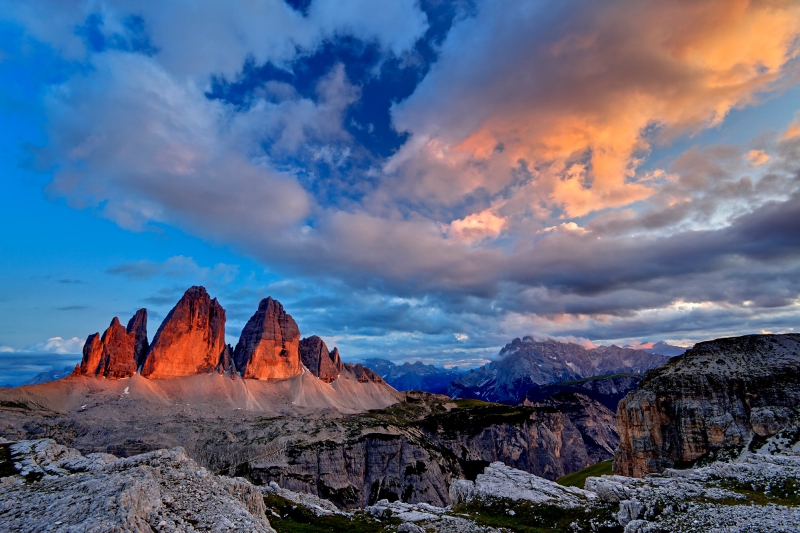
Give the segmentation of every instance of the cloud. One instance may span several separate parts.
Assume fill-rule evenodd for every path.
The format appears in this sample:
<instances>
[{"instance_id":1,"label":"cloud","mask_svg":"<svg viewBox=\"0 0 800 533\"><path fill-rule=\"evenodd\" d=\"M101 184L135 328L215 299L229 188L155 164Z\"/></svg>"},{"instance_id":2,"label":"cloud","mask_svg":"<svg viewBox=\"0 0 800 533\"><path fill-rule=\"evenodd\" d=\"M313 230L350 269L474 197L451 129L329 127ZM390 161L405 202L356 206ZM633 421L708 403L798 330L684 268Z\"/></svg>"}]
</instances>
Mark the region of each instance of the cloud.
<instances>
[{"instance_id":1,"label":"cloud","mask_svg":"<svg viewBox=\"0 0 800 533\"><path fill-rule=\"evenodd\" d=\"M177 11L172 5L119 3L112 7L89 2L21 4L8 11L34 35L79 61L80 69L46 91L47 144L35 150L37 166L54 174L47 193L137 232L171 225L254 258L285 279L277 283L226 291L224 280L240 280L234 265L201 266L186 256L116 265L107 272L135 280L169 278L171 287L151 293L146 303L167 306L178 300L182 278L217 280L234 330L264 294L279 294L306 332L324 334L345 343L353 357L373 354L466 361L486 359L511 338L535 333L608 341L671 332L676 339L748 328L786 328L799 309L800 139L793 124L782 134L768 134L738 145L695 146L660 161L649 161L652 149L723 123L732 110L755 105L797 82L800 7L796 3L705 0L694 2L506 3L502 8L479 1L432 51L432 67L402 73L422 81L390 109L394 127L408 135L386 159L368 152L346 122L352 109L370 109L366 83L401 83L379 67L384 62L414 63L428 21L414 2L343 4L314 0L304 16L281 2L263 2L249 10L200 1ZM350 36L380 57L370 79L349 78L346 58L302 85L245 78L244 67L301 68L292 61ZM102 15L99 29L109 42L131 43L124 17L137 12L154 50L136 51L129 45L93 50L72 30L96 10ZM211 80L251 81L256 86L236 104L209 96Z\"/></svg>"},{"instance_id":2,"label":"cloud","mask_svg":"<svg viewBox=\"0 0 800 533\"><path fill-rule=\"evenodd\" d=\"M786 129L782 136L782 140L789 140L800 136L800 113L798 113L792 123Z\"/></svg>"},{"instance_id":3,"label":"cloud","mask_svg":"<svg viewBox=\"0 0 800 533\"><path fill-rule=\"evenodd\" d=\"M84 310L89 308L88 306L82 305L68 305L70 306L66 306L56 307L56 310L61 311L71 311Z\"/></svg>"},{"instance_id":4,"label":"cloud","mask_svg":"<svg viewBox=\"0 0 800 533\"><path fill-rule=\"evenodd\" d=\"M52 44L68 57L81 58L87 53L85 40L75 29L83 25L91 14L102 15L98 30L104 37L125 36L125 20L132 15L140 17L154 47L158 49L158 60L168 70L182 77L213 73L230 76L238 72L248 57L259 63L270 61L277 63L287 62L301 50L313 50L325 40L341 35L351 35L367 41L375 41L388 51L398 55L408 50L427 28L426 17L411 0L377 4L366 0L355 0L342 4L333 0L314 0L305 17L282 0L266 0L256 3L240 0L221 4L212 0L205 0L180 4L170 4L125 0L101 4L91 1L40 0L7 6L3 17L22 23L30 34L42 41Z\"/></svg>"},{"instance_id":5,"label":"cloud","mask_svg":"<svg viewBox=\"0 0 800 533\"><path fill-rule=\"evenodd\" d=\"M213 278L220 278L223 283L231 282L238 273L238 266L220 263L211 268L207 267L200 267L192 257L174 256L162 262L156 262L144 260L113 266L106 271L110 274L119 275L136 280L150 279L159 276L170 278L189 278L197 280L203 280Z\"/></svg>"},{"instance_id":6,"label":"cloud","mask_svg":"<svg viewBox=\"0 0 800 533\"><path fill-rule=\"evenodd\" d=\"M507 173L485 173L478 184L470 173L471 164L495 165L498 159L511 169L521 160L538 169L536 178L522 194L531 201L545 201L571 217L648 198L656 191L651 183L637 181L637 167L655 141L722 123L729 110L754 103L760 95L775 90L796 73L800 9L796 3L766 3L743 0L708 0L700 2L606 2L577 6L566 3L548 11L540 3L504 9L478 1L477 15L455 25L442 45L441 57L411 97L393 107L393 120L398 128L424 140L425 158L445 158L463 169L465 183L491 190L496 182L507 183ZM410 180L431 179L419 174L410 176Z\"/></svg>"},{"instance_id":7,"label":"cloud","mask_svg":"<svg viewBox=\"0 0 800 533\"><path fill-rule=\"evenodd\" d=\"M764 164L768 162L770 158L768 154L762 150L750 150L746 155L747 160L754 166L759 166Z\"/></svg>"},{"instance_id":8,"label":"cloud","mask_svg":"<svg viewBox=\"0 0 800 533\"><path fill-rule=\"evenodd\" d=\"M32 353L67 354L80 354L85 340L75 337L66 340L61 337L53 337L46 341L25 347L19 352L28 353Z\"/></svg>"},{"instance_id":9,"label":"cloud","mask_svg":"<svg viewBox=\"0 0 800 533\"><path fill-rule=\"evenodd\" d=\"M479 213L475 213L464 218L452 221L447 229L448 235L460 240L468 242L478 241L488 237L497 237L506 225L506 219L497 216L488 209Z\"/></svg>"}]
</instances>

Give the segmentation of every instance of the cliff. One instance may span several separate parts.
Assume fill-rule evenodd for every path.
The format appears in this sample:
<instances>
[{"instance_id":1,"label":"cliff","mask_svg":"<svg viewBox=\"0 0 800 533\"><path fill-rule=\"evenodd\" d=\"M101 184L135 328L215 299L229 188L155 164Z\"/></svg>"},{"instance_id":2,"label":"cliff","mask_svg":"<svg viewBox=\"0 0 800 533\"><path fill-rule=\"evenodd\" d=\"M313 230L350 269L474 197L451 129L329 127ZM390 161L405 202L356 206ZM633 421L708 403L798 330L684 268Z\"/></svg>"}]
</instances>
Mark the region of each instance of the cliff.
<instances>
[{"instance_id":1,"label":"cliff","mask_svg":"<svg viewBox=\"0 0 800 533\"><path fill-rule=\"evenodd\" d=\"M629 394L620 402L617 412L617 423L621 444L615 454L615 472L622 475L640 477L646 474L740 451L756 437L768 437L777 433L787 425L800 402L800 334L756 335L722 339L701 343L661 368L648 372L636 391Z\"/></svg>"},{"instance_id":2,"label":"cliff","mask_svg":"<svg viewBox=\"0 0 800 533\"><path fill-rule=\"evenodd\" d=\"M225 349L225 311L215 298L212 300L204 288L195 286L187 290L159 327L142 368L142 375L149 378L171 378L209 372L219 365Z\"/></svg>"},{"instance_id":3,"label":"cliff","mask_svg":"<svg viewBox=\"0 0 800 533\"><path fill-rule=\"evenodd\" d=\"M261 379L285 379L302 373L299 351L300 335L299 329L291 315L287 314L280 303L269 297L261 300L255 314L249 319L242 332L233 354L233 359L236 369L244 378Z\"/></svg>"},{"instance_id":4,"label":"cliff","mask_svg":"<svg viewBox=\"0 0 800 533\"><path fill-rule=\"evenodd\" d=\"M339 355L337 347L330 352L323 340L317 336L311 336L300 341L299 348L300 357L303 364L313 374L324 382L329 383L337 379L343 368L343 364Z\"/></svg>"},{"instance_id":5,"label":"cliff","mask_svg":"<svg viewBox=\"0 0 800 533\"><path fill-rule=\"evenodd\" d=\"M88 337L83 349L82 361L76 369L75 374L100 376L117 379L131 376L136 372L140 362L147 353L148 347L146 327L147 319L147 313L145 309L140 309L129 321L127 328L123 327L118 318L114 317L111 323L101 337L98 332Z\"/></svg>"}]
</instances>

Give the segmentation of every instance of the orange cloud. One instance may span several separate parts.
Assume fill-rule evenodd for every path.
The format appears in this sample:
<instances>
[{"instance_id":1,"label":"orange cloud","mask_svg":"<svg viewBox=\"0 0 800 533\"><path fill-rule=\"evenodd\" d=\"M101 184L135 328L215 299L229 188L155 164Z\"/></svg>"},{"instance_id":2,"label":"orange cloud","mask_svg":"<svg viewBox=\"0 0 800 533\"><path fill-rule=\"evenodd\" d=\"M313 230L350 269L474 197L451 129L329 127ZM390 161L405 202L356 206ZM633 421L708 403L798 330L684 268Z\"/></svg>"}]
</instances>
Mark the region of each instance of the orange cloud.
<instances>
[{"instance_id":1,"label":"orange cloud","mask_svg":"<svg viewBox=\"0 0 800 533\"><path fill-rule=\"evenodd\" d=\"M794 138L800 136L800 114L798 114L793 122L788 126L786 130L781 137L781 140L786 140Z\"/></svg>"},{"instance_id":2,"label":"orange cloud","mask_svg":"<svg viewBox=\"0 0 800 533\"><path fill-rule=\"evenodd\" d=\"M480 11L476 20L453 30L438 65L412 97L396 107L395 120L401 128L435 138L452 147L451 154L469 154L470 161L488 165L500 159L513 168L522 159L539 172L528 190L530 203L544 201L561 208L567 217L581 216L600 209L624 206L653 195L656 185L636 178L641 159L656 140L667 140L676 135L719 124L732 109L754 103L759 96L779 88L791 69L797 70L800 38L800 3L792 1L700 0L693 2L666 2L654 0L634 2L603 2L557 22L546 32L534 32L537 13L511 15L488 9ZM471 175L472 187L490 188L497 174L484 174L480 185ZM538 41L543 34L566 36L554 43ZM437 94L447 94L447 100L436 99Z\"/></svg>"},{"instance_id":3,"label":"orange cloud","mask_svg":"<svg viewBox=\"0 0 800 533\"><path fill-rule=\"evenodd\" d=\"M747 160L754 166L759 166L764 164L770 160L770 156L762 150L750 150L746 155Z\"/></svg>"},{"instance_id":4,"label":"orange cloud","mask_svg":"<svg viewBox=\"0 0 800 533\"><path fill-rule=\"evenodd\" d=\"M468 242L472 242L499 235L506 226L506 219L497 216L489 209L473 214L461 219L452 221L447 229L447 233L456 239Z\"/></svg>"}]
</instances>

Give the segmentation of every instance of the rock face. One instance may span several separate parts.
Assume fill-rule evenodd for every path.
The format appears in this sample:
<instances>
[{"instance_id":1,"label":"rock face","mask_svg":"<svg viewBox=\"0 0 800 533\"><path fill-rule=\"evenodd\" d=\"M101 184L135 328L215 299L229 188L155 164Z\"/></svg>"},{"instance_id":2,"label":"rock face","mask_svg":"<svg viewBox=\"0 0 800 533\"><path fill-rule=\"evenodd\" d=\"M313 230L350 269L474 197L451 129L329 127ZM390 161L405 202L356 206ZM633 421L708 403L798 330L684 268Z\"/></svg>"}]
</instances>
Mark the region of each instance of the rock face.
<instances>
[{"instance_id":1,"label":"rock face","mask_svg":"<svg viewBox=\"0 0 800 533\"><path fill-rule=\"evenodd\" d=\"M127 328L123 327L116 316L101 337L98 332L88 337L83 349L83 357L77 372L84 375L94 375L117 379L131 376L136 372L139 366L139 361L146 356L148 348L146 327L147 319L147 313L145 309L140 309L130 320Z\"/></svg>"},{"instance_id":2,"label":"rock face","mask_svg":"<svg viewBox=\"0 0 800 533\"><path fill-rule=\"evenodd\" d=\"M299 352L300 334L299 329L291 315L287 314L280 303L269 297L260 301L258 309L245 326L234 351L233 360L237 370L244 378L261 379L283 379L298 375L302 370Z\"/></svg>"},{"instance_id":3,"label":"rock face","mask_svg":"<svg viewBox=\"0 0 800 533\"><path fill-rule=\"evenodd\" d=\"M588 349L577 344L549 340L541 342L529 337L515 339L501 350L498 360L466 374L452 383L448 390L450 397L476 398L491 401L516 404L522 401L528 390L536 386L614 373L640 373L666 363L670 358L661 355L615 346Z\"/></svg>"},{"instance_id":4,"label":"rock face","mask_svg":"<svg viewBox=\"0 0 800 533\"><path fill-rule=\"evenodd\" d=\"M753 437L766 437L776 434L789 423L793 411L800 403L800 334L759 335L722 339L701 343L661 368L648 372L639 385L639 390L629 394L620 402L617 413L617 424L621 441L615 456L615 472L622 475L638 477L740 449L750 442Z\"/></svg>"},{"instance_id":5,"label":"rock face","mask_svg":"<svg viewBox=\"0 0 800 533\"><path fill-rule=\"evenodd\" d=\"M212 371L220 362L225 346L225 312L216 299L211 299L204 287L192 286L183 296L162 323L158 330L142 367L142 375L149 378L168 378L185 376Z\"/></svg>"},{"instance_id":6,"label":"rock face","mask_svg":"<svg viewBox=\"0 0 800 533\"><path fill-rule=\"evenodd\" d=\"M126 329L129 334L134 334L134 355L137 371L143 365L146 357L149 350L149 346L146 329L147 323L147 310L143 308L137 311L129 321Z\"/></svg>"},{"instance_id":7,"label":"rock face","mask_svg":"<svg viewBox=\"0 0 800 533\"><path fill-rule=\"evenodd\" d=\"M295 427L290 441L285 441L275 453L265 456L262 445L252 454L257 457L248 464L249 475L263 485L273 481L290 490L311 493L330 500L342 508L350 509L372 504L381 499L445 506L451 503L448 487L452 480L458 478L472 479L492 462L501 461L515 468L553 480L612 456L613 442L606 443L604 452L597 444L610 429L583 424L586 433L565 414L552 408L512 407L493 404L469 403L461 407L445 398L429 395L428 399L409 397L408 403L380 414L373 412L368 416L354 417L337 422L327 421L322 426L307 424L300 434ZM606 410L608 424L613 424L611 413ZM600 405L587 399L595 407Z\"/></svg>"},{"instance_id":8,"label":"rock face","mask_svg":"<svg viewBox=\"0 0 800 533\"><path fill-rule=\"evenodd\" d=\"M573 393L582 394L599 402L615 413L619 402L629 392L636 389L644 374L614 374L606 376L598 376L581 380L574 380L548 385L534 387L526 393L524 405L531 405L561 393Z\"/></svg>"},{"instance_id":9,"label":"rock face","mask_svg":"<svg viewBox=\"0 0 800 533\"><path fill-rule=\"evenodd\" d=\"M592 464L612 458L619 443L619 438L615 424L615 412L596 400L584 394L571 392L561 392L529 405L542 409L552 409L567 416L569 420L579 431L582 439L582 443L588 457Z\"/></svg>"},{"instance_id":10,"label":"rock face","mask_svg":"<svg viewBox=\"0 0 800 533\"><path fill-rule=\"evenodd\" d=\"M134 533L163 533L181 531L194 531L275 533L266 517L263 497L258 489L245 481L213 475L188 458L182 448L156 451L120 460L110 454L91 454L85 457L75 450L57 444L51 439L6 444L18 475L4 477L0 487L0 530L24 533L37 533L41 531L72 532L124 531Z\"/></svg>"},{"instance_id":11,"label":"rock face","mask_svg":"<svg viewBox=\"0 0 800 533\"><path fill-rule=\"evenodd\" d=\"M317 336L311 336L300 341L299 348L299 352L302 363L313 374L324 382L329 383L337 379L343 368L343 364L339 355L337 347L330 352L323 340Z\"/></svg>"}]
</instances>

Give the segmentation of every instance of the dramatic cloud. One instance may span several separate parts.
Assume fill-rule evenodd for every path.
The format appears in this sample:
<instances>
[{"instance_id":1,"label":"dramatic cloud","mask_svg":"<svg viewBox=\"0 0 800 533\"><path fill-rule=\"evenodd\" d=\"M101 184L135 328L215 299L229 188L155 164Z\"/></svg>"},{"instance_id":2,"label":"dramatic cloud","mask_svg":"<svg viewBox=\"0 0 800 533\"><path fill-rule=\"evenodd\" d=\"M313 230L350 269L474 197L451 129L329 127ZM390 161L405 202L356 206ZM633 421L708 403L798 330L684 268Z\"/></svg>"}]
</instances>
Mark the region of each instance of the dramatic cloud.
<instances>
[{"instance_id":1,"label":"dramatic cloud","mask_svg":"<svg viewBox=\"0 0 800 533\"><path fill-rule=\"evenodd\" d=\"M9 8L6 17L74 63L69 75L48 87L43 104L47 138L35 151L35 165L53 175L47 193L78 208L88 208L132 231L175 227L260 262L277 279L269 284L245 281L231 261L204 268L187 256L122 263L106 271L129 280L167 279L170 285L145 297L145 303L168 308L182 291L177 282L188 277L216 284L235 333L264 295L280 296L307 333L321 334L346 345L355 356L383 355L466 362L483 360L512 337L532 333L608 341L665 337L677 341L760 329L789 330L800 306L800 122L776 124L749 141L702 142L654 161L654 151L669 152L670 143L725 126L731 111L752 108L796 85L800 76L800 3L748 0L561 2L477 2L449 17L446 29L433 14L439 2L341 2L313 0L304 12L274 0L255 3L30 2ZM380 150L374 129L382 117L392 134ZM354 109L370 120L354 120Z\"/></svg>"}]
</instances>

